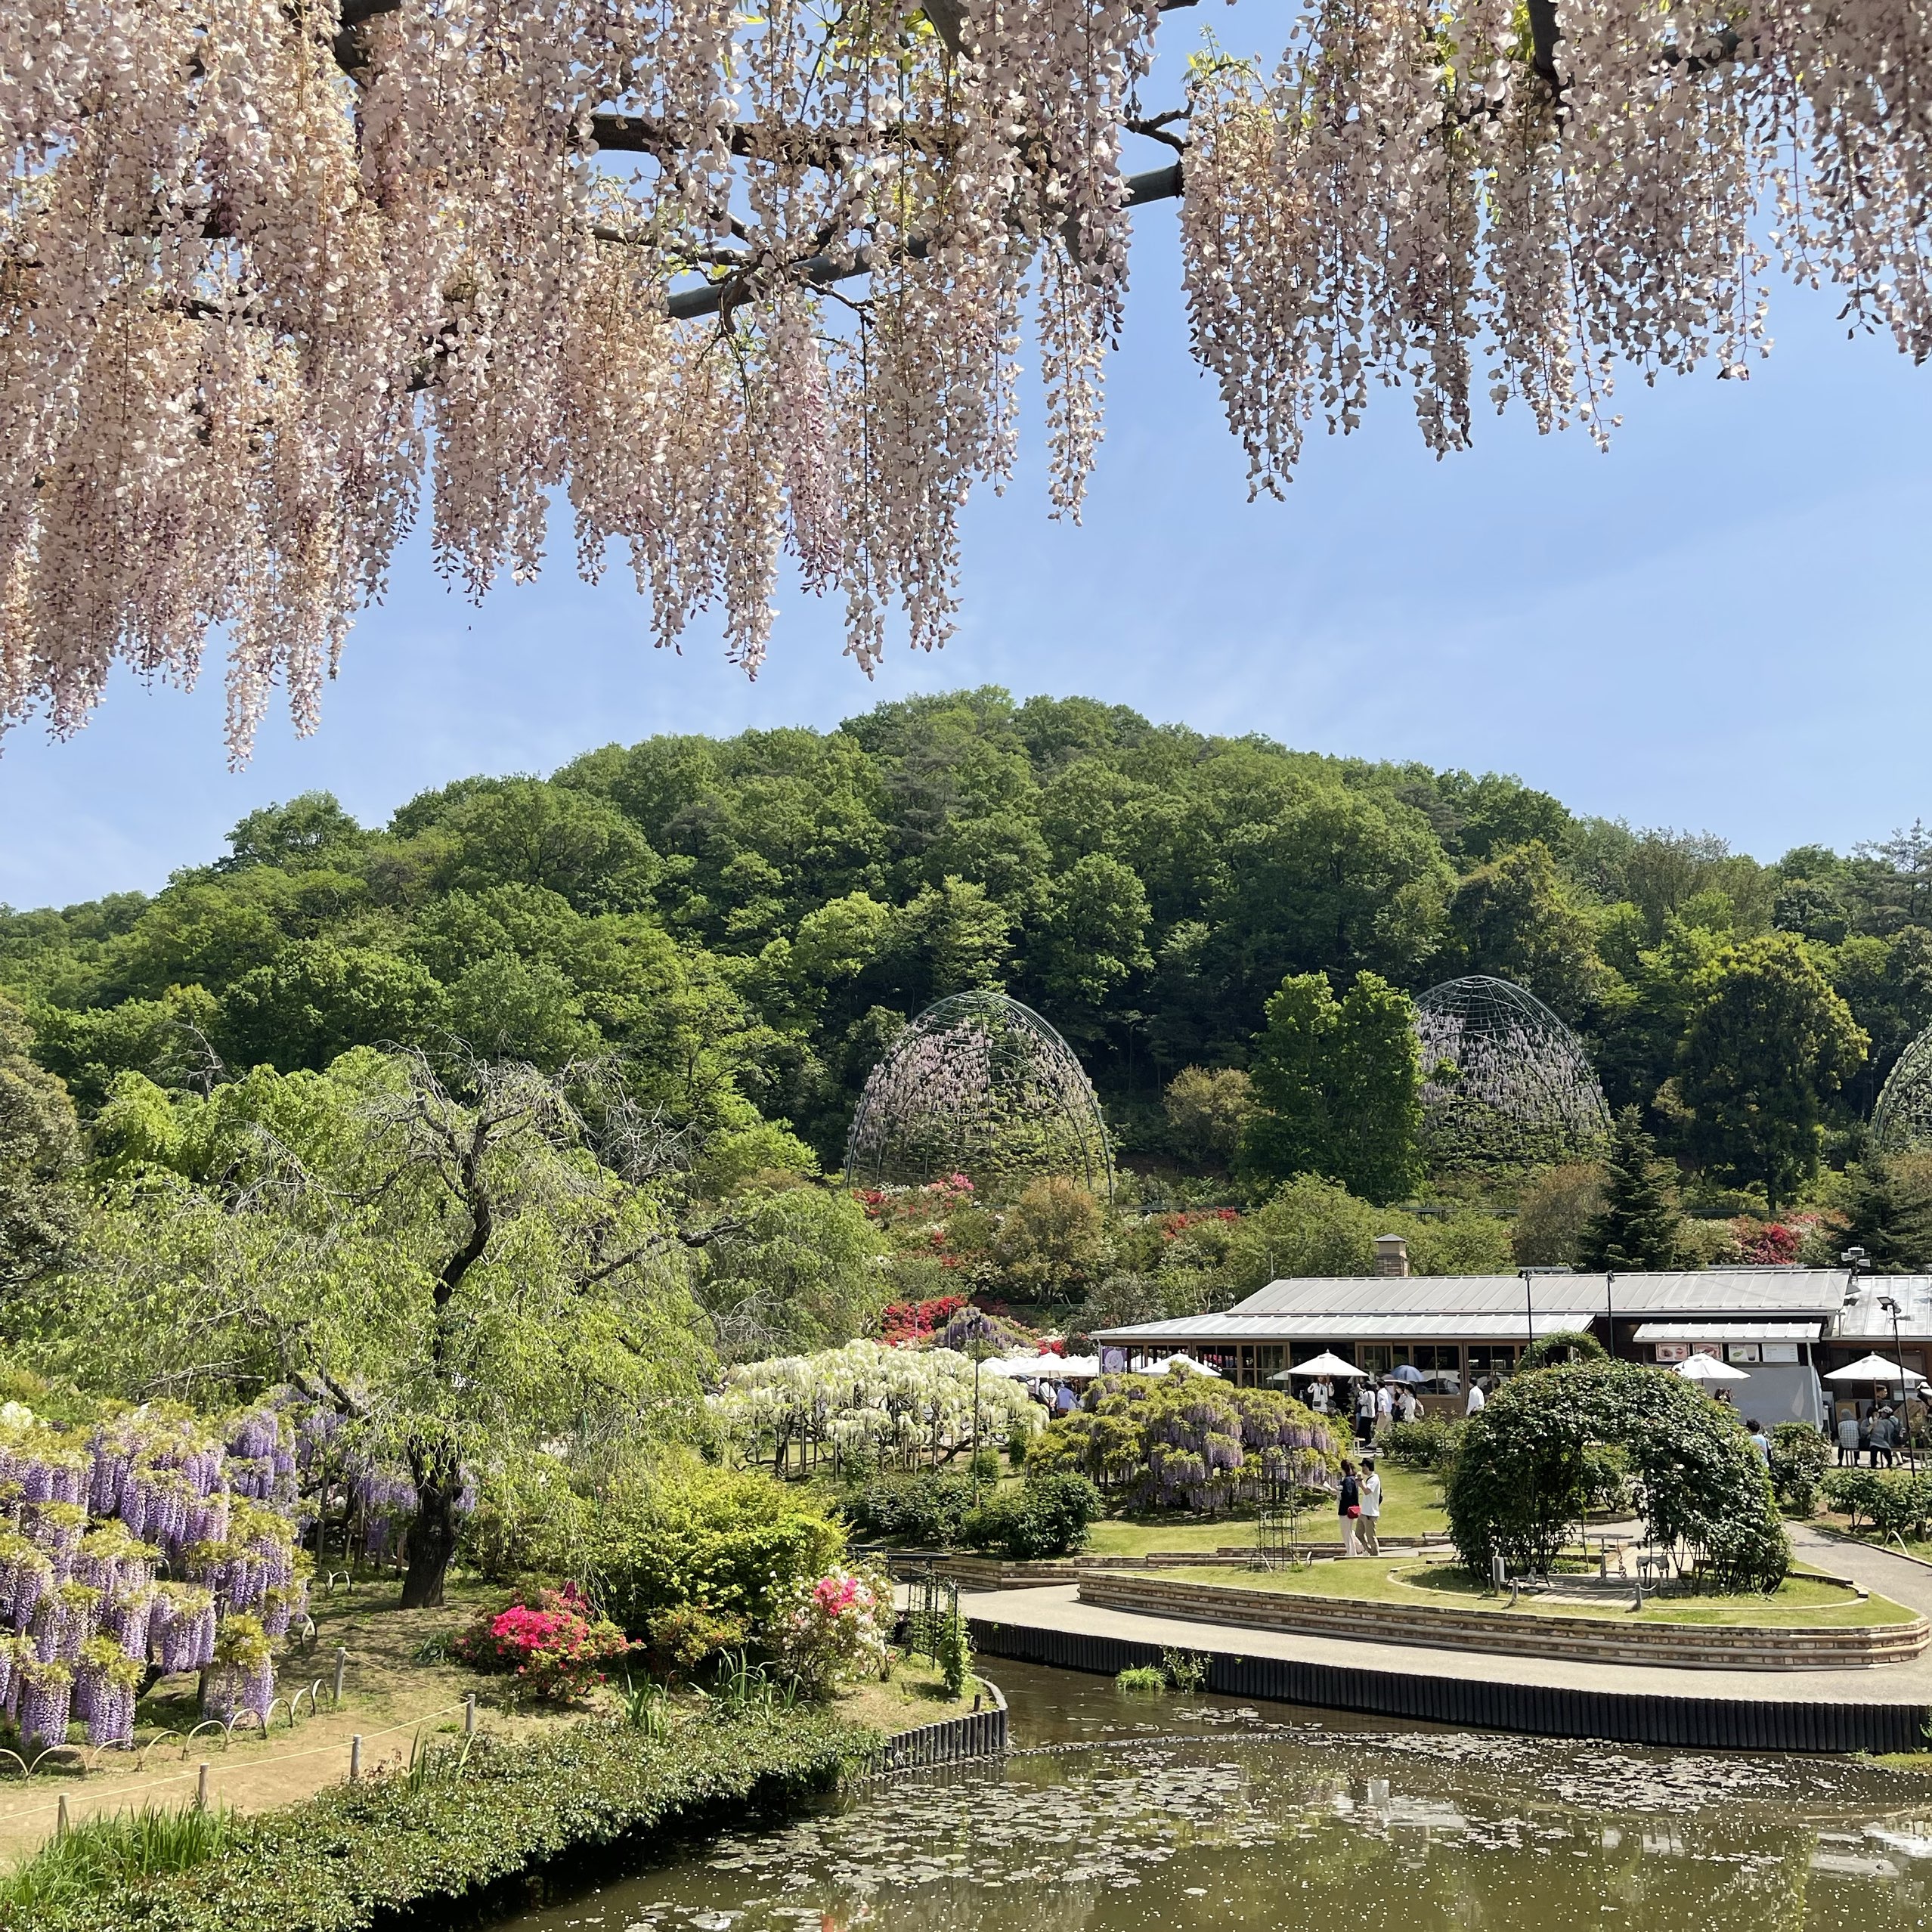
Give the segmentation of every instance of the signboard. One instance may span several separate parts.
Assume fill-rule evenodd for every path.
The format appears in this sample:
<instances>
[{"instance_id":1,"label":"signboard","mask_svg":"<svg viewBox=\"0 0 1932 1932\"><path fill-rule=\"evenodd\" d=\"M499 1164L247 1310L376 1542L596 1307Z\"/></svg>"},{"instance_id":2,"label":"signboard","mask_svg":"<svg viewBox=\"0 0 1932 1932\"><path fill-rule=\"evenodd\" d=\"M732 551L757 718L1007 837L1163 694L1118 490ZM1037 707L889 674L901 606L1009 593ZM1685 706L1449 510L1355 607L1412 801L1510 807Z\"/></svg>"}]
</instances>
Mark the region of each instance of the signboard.
<instances>
[{"instance_id":1,"label":"signboard","mask_svg":"<svg viewBox=\"0 0 1932 1932\"><path fill-rule=\"evenodd\" d=\"M1797 1364L1800 1359L1800 1345L1794 1342L1775 1342L1761 1344L1760 1361L1766 1364Z\"/></svg>"},{"instance_id":2,"label":"signboard","mask_svg":"<svg viewBox=\"0 0 1932 1932\"><path fill-rule=\"evenodd\" d=\"M1757 1364L1761 1359L1760 1343L1736 1343L1730 1345L1726 1351L1727 1359L1733 1364Z\"/></svg>"},{"instance_id":3,"label":"signboard","mask_svg":"<svg viewBox=\"0 0 1932 1932\"><path fill-rule=\"evenodd\" d=\"M1127 1358L1125 1351L1118 1348L1107 1348L1102 1351L1101 1367L1103 1373L1113 1374L1122 1373L1125 1370Z\"/></svg>"},{"instance_id":4,"label":"signboard","mask_svg":"<svg viewBox=\"0 0 1932 1932\"><path fill-rule=\"evenodd\" d=\"M1690 1351L1688 1344L1682 1342L1660 1342L1655 1345L1655 1360L1661 1364L1679 1363L1686 1359Z\"/></svg>"}]
</instances>

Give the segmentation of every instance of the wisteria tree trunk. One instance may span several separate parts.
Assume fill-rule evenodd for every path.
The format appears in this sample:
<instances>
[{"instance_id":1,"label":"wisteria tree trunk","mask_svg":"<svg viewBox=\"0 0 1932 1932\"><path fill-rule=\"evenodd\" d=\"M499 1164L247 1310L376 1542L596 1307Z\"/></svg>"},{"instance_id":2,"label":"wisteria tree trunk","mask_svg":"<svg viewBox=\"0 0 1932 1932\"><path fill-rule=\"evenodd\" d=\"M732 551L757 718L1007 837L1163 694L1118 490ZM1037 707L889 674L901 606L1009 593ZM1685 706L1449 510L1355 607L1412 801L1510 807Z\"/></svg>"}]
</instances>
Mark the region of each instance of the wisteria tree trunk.
<instances>
[{"instance_id":1,"label":"wisteria tree trunk","mask_svg":"<svg viewBox=\"0 0 1932 1932\"><path fill-rule=\"evenodd\" d=\"M444 1603L445 1577L456 1545L458 1485L418 1482L418 1509L409 1530L407 1562L404 1582L401 1606L404 1610L438 1607Z\"/></svg>"}]
</instances>

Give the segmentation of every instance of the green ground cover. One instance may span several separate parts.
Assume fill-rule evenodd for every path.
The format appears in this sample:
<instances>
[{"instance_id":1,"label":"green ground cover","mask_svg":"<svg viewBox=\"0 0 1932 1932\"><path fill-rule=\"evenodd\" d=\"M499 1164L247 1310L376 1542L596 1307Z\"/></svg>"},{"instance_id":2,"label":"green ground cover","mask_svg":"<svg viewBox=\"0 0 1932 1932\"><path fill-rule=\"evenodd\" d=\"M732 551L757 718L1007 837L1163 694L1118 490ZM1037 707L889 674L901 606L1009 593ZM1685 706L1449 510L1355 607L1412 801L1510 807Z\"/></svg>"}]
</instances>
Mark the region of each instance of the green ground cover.
<instances>
[{"instance_id":1,"label":"green ground cover","mask_svg":"<svg viewBox=\"0 0 1932 1932\"><path fill-rule=\"evenodd\" d=\"M1255 1512L1249 1509L1203 1517L1180 1511L1111 1517L1091 1525L1083 1554L1141 1556L1156 1551L1205 1552L1252 1542L1255 1534ZM1379 1464L1385 1488L1381 1534L1399 1537L1447 1533L1441 1483L1431 1474ZM1303 1517L1304 1534L1312 1539L1334 1537L1338 1533L1333 1503L1314 1503Z\"/></svg>"},{"instance_id":2,"label":"green ground cover","mask_svg":"<svg viewBox=\"0 0 1932 1932\"><path fill-rule=\"evenodd\" d=\"M1910 1623L1918 1613L1877 1595L1862 1599L1823 1577L1794 1571L1773 1597L1652 1594L1639 1614L1621 1603L1550 1603L1525 1594L1514 1608L1458 1565L1435 1562L1389 1564L1366 1558L1322 1561L1299 1570L1253 1571L1234 1564L1191 1568L1180 1577L1165 1571L1144 1573L1166 1583L1220 1585L1357 1601L1475 1610L1507 1616L1583 1616L1633 1622L1773 1627L1835 1627Z\"/></svg>"},{"instance_id":3,"label":"green ground cover","mask_svg":"<svg viewBox=\"0 0 1932 1932\"><path fill-rule=\"evenodd\" d=\"M678 1718L658 1738L621 1724L586 1723L521 1743L444 1747L401 1773L337 1785L308 1800L249 1819L230 1819L209 1855L171 1870L191 1848L170 1845L166 1860L114 1859L110 1886L62 1883L49 1854L42 1885L23 1871L8 1881L20 1905L0 1895L0 1919L11 1932L363 1932L420 1903L444 1909L466 1893L568 1853L728 1810L740 1816L748 1804L828 1787L875 1745L878 1735L823 1710L753 1708L732 1717Z\"/></svg>"}]
</instances>

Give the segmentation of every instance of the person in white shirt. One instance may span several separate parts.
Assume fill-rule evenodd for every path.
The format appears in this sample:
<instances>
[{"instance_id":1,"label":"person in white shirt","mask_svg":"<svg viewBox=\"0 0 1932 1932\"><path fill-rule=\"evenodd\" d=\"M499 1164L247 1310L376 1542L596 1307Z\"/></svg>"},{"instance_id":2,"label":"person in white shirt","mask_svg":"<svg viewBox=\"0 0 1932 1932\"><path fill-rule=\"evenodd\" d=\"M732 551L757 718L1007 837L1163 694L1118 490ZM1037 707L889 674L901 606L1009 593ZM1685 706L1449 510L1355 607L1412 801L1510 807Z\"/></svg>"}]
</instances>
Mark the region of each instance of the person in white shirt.
<instances>
[{"instance_id":1,"label":"person in white shirt","mask_svg":"<svg viewBox=\"0 0 1932 1932\"><path fill-rule=\"evenodd\" d=\"M1317 1414L1326 1415L1330 1412L1332 1397L1332 1386L1325 1379L1319 1379L1314 1382L1309 1392L1309 1405Z\"/></svg>"},{"instance_id":2,"label":"person in white shirt","mask_svg":"<svg viewBox=\"0 0 1932 1932\"><path fill-rule=\"evenodd\" d=\"M1486 1399L1482 1382L1480 1379L1473 1379L1472 1382L1466 1402L1466 1414L1472 1417L1479 1413L1485 1405Z\"/></svg>"},{"instance_id":3,"label":"person in white shirt","mask_svg":"<svg viewBox=\"0 0 1932 1932\"><path fill-rule=\"evenodd\" d=\"M1367 1556L1379 1556L1378 1530L1382 1488L1373 1456L1364 1457L1359 1486L1360 1516L1355 1522L1359 1546Z\"/></svg>"},{"instance_id":4,"label":"person in white shirt","mask_svg":"<svg viewBox=\"0 0 1932 1932\"><path fill-rule=\"evenodd\" d=\"M1372 1385L1364 1382L1356 1404L1357 1434L1359 1440L1364 1446L1373 1441L1376 1428L1376 1393Z\"/></svg>"},{"instance_id":5,"label":"person in white shirt","mask_svg":"<svg viewBox=\"0 0 1932 1932\"><path fill-rule=\"evenodd\" d=\"M1404 1386L1398 1400L1398 1412L1401 1422L1411 1423L1416 1420L1420 1411L1419 1402L1412 1389Z\"/></svg>"}]
</instances>

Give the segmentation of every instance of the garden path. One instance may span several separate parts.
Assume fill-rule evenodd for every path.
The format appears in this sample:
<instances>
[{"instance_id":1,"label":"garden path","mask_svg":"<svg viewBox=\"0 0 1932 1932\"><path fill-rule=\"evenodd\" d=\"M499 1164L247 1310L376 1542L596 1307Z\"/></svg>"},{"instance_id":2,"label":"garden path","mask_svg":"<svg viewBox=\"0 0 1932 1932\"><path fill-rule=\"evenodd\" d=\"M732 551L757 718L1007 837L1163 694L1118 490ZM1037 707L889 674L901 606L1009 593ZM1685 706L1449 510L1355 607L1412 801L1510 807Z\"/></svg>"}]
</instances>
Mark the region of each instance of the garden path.
<instances>
[{"instance_id":1,"label":"garden path","mask_svg":"<svg viewBox=\"0 0 1932 1932\"><path fill-rule=\"evenodd\" d=\"M1077 1585L961 1593L961 1608L974 1621L1111 1637L1183 1649L1491 1684L1502 1681L1555 1689L1578 1689L1661 1697L1932 1706L1932 1651L1907 1664L1801 1672L1728 1670L1562 1660L1339 1639L1112 1610L1077 1601ZM1819 1551L1804 1550L1807 1559L1843 1574L1853 1573L1847 1556L1882 1557L1882 1551L1847 1552L1844 1545L1820 1537ZM1917 1571L1916 1597L1932 1608L1932 1571L1890 1559L1896 1569ZM1899 1584L1898 1600L1921 1607ZM1888 1568L1882 1589L1889 1596L1895 1587Z\"/></svg>"}]
</instances>

